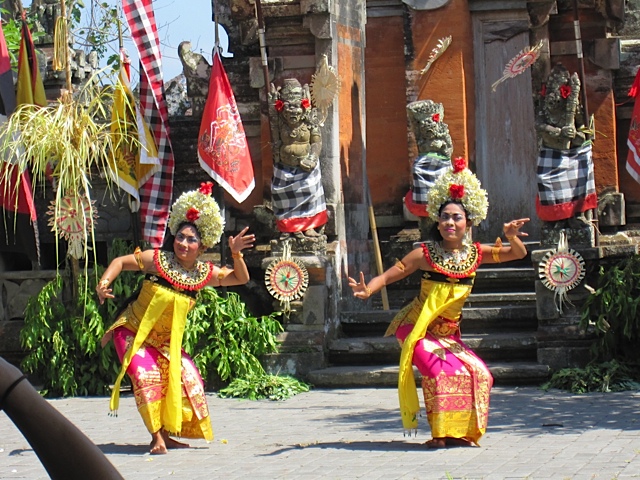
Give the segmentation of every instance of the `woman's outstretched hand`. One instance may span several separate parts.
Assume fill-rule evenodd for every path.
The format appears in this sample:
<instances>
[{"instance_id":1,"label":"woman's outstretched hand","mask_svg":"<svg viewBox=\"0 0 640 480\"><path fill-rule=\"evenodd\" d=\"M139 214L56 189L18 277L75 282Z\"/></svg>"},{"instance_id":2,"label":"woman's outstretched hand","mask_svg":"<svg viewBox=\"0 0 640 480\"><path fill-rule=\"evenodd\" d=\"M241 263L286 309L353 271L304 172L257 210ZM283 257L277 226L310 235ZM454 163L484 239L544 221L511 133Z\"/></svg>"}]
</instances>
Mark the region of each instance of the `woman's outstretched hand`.
<instances>
[{"instance_id":1,"label":"woman's outstretched hand","mask_svg":"<svg viewBox=\"0 0 640 480\"><path fill-rule=\"evenodd\" d=\"M513 220L504 224L502 229L507 237L524 236L528 236L527 232L519 232L520 228L526 223L531 220L528 218L523 218L521 219Z\"/></svg>"},{"instance_id":2,"label":"woman's outstretched hand","mask_svg":"<svg viewBox=\"0 0 640 480\"><path fill-rule=\"evenodd\" d=\"M360 271L360 282L358 282L354 279L348 276L349 285L352 289L355 297L365 300L371 296L371 290L367 286L365 281L364 274Z\"/></svg>"},{"instance_id":3,"label":"woman's outstretched hand","mask_svg":"<svg viewBox=\"0 0 640 480\"><path fill-rule=\"evenodd\" d=\"M242 230L235 236L230 236L228 240L229 247L233 255L234 254L240 253L243 249L252 248L255 241L255 234L246 234L249 228L248 226Z\"/></svg>"}]
</instances>

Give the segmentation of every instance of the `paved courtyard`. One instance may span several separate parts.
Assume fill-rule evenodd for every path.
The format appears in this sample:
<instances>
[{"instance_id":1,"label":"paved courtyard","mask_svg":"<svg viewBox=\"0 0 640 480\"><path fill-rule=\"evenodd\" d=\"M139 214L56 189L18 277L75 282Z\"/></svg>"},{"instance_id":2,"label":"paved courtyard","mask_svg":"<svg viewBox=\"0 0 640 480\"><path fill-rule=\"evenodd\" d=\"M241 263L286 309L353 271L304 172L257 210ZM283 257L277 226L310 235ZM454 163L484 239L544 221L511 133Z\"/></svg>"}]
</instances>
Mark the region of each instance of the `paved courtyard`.
<instances>
[{"instance_id":1,"label":"paved courtyard","mask_svg":"<svg viewBox=\"0 0 640 480\"><path fill-rule=\"evenodd\" d=\"M425 479L604 479L640 478L640 392L576 395L555 391L546 393L534 387L513 388L497 387L493 390L488 432L478 448L455 448L428 451L422 444L431 437L424 418L417 437L403 437L395 389L360 389L314 390L282 402L221 399L214 394L208 394L215 436L214 442L191 441L192 449L170 451L165 457L148 455L149 437L137 413L132 396L122 398L118 418L108 417L108 398L76 398L50 400L51 404L83 431L105 454L126 480L175 479ZM47 474L29 444L4 413L0 413L0 479L47 479Z\"/></svg>"}]
</instances>

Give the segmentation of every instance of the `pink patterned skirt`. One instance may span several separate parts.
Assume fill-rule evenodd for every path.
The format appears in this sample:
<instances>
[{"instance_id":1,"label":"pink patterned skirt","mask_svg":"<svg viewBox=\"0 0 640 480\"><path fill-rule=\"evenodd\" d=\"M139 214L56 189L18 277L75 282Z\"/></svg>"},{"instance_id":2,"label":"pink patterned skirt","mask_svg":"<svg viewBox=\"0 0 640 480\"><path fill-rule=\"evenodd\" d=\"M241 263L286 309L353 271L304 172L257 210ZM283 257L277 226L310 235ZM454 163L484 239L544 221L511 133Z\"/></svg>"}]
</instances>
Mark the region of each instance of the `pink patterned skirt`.
<instances>
[{"instance_id":1,"label":"pink patterned skirt","mask_svg":"<svg viewBox=\"0 0 640 480\"><path fill-rule=\"evenodd\" d=\"M145 343L132 358L127 373L131 379L134 394L138 410L149 432L154 433L160 430L163 426L163 404L165 400L169 376L169 346L157 348ZM182 429L179 436L187 438L203 438L211 442L213 436L204 389L204 384L197 368L187 353L182 350L181 367L182 391ZM135 333L122 326L113 329L113 342L121 362L126 353L133 343Z\"/></svg>"},{"instance_id":2,"label":"pink patterned skirt","mask_svg":"<svg viewBox=\"0 0 640 480\"><path fill-rule=\"evenodd\" d=\"M427 417L434 438L464 438L477 444L486 430L489 406L489 393L493 383L492 375L483 361L464 344L460 338L456 322L450 322L445 325L433 325L422 339L416 344L412 360L422 376L422 383ZM404 324L397 328L396 336L401 343L413 329L413 324Z\"/></svg>"}]
</instances>

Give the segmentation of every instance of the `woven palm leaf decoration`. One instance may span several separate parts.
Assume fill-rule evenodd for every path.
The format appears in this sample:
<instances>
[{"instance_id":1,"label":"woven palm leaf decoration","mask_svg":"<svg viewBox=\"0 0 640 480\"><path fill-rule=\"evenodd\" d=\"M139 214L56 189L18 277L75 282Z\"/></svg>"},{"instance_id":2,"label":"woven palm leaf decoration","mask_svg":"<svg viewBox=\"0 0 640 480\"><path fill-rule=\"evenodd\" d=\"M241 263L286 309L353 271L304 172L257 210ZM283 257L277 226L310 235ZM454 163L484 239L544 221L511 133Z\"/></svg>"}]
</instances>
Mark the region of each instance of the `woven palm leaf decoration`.
<instances>
[{"instance_id":1,"label":"woven palm leaf decoration","mask_svg":"<svg viewBox=\"0 0 640 480\"><path fill-rule=\"evenodd\" d=\"M547 253L540 263L538 269L540 277L544 286L555 292L556 307L561 314L565 303L572 305L568 298L568 292L580 284L585 275L585 264L584 260L580 254L574 250L568 247L568 242L566 233L563 229L560 233L560 237L557 249L553 249Z\"/></svg>"},{"instance_id":2,"label":"woven palm leaf decoration","mask_svg":"<svg viewBox=\"0 0 640 480\"><path fill-rule=\"evenodd\" d=\"M270 294L280 302L284 312L288 315L291 309L290 302L302 298L308 286L309 277L306 267L298 260L291 257L291 250L290 241L284 243L282 258L278 260L274 260L267 268L265 274L265 284Z\"/></svg>"},{"instance_id":3,"label":"woven palm leaf decoration","mask_svg":"<svg viewBox=\"0 0 640 480\"><path fill-rule=\"evenodd\" d=\"M52 231L68 242L68 255L73 258L78 259L84 258L86 251L89 247L86 242L90 237L88 232L92 232L98 216L94 200L76 195L65 195L57 204L55 200L49 205L47 213L49 216L48 226L52 227Z\"/></svg>"},{"instance_id":4,"label":"woven palm leaf decoration","mask_svg":"<svg viewBox=\"0 0 640 480\"><path fill-rule=\"evenodd\" d=\"M310 86L311 96L313 104L321 114L320 124L323 124L328 114L328 110L339 91L340 87L340 78L333 67L329 66L327 56L323 55L315 74L313 74Z\"/></svg>"},{"instance_id":5,"label":"woven palm leaf decoration","mask_svg":"<svg viewBox=\"0 0 640 480\"><path fill-rule=\"evenodd\" d=\"M495 92L498 85L508 79L516 76L524 72L536 62L540 55L540 51L543 45L542 40L538 44L533 47L528 46L522 50L506 64L502 77L492 84L492 91Z\"/></svg>"},{"instance_id":6,"label":"woven palm leaf decoration","mask_svg":"<svg viewBox=\"0 0 640 480\"><path fill-rule=\"evenodd\" d=\"M439 39L437 44L435 48L433 48L428 58L427 63L424 68L420 71L420 75L426 74L433 64L446 50L450 45L453 37L450 36Z\"/></svg>"}]
</instances>

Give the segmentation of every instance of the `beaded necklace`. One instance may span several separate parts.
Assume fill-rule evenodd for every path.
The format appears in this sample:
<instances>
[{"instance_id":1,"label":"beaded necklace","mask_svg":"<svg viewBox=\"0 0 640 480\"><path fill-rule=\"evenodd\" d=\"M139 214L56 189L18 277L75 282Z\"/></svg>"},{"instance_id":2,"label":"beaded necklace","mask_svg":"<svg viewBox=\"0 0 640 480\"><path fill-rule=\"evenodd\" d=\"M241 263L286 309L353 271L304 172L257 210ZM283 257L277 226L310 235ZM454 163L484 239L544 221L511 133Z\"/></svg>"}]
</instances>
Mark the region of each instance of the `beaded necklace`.
<instances>
[{"instance_id":1,"label":"beaded necklace","mask_svg":"<svg viewBox=\"0 0 640 480\"><path fill-rule=\"evenodd\" d=\"M210 262L203 262L198 259L192 269L185 269L177 260L174 253L163 251L156 249L154 253L154 263L159 274L166 280L177 290L198 290L204 287L209 281L213 273L213 264Z\"/></svg>"},{"instance_id":2,"label":"beaded necklace","mask_svg":"<svg viewBox=\"0 0 640 480\"><path fill-rule=\"evenodd\" d=\"M479 243L469 244L464 244L462 248L450 251L445 250L439 242L426 242L421 245L428 264L438 272L451 277L458 278L464 278L475 272L480 264L482 257L482 251Z\"/></svg>"}]
</instances>

